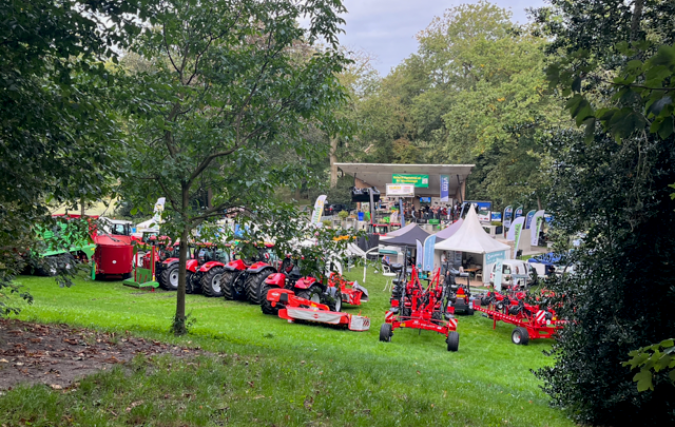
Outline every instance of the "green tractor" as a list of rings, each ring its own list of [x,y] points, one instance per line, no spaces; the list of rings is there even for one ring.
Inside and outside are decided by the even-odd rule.
[[[36,274],[46,276],[54,276],[60,271],[73,269],[77,263],[92,261],[96,246],[91,235],[92,228],[88,219],[83,219],[79,216],[71,215],[61,217],[66,220],[60,220],[49,228],[38,225],[35,229],[39,239],[38,246],[32,250],[43,260],[35,269]]]

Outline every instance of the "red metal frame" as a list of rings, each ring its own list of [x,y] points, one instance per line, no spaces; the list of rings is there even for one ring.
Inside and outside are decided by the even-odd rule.
[[[412,311],[409,316],[404,316],[400,314],[396,315],[389,311],[385,316],[385,322],[392,325],[392,331],[399,328],[403,328],[427,330],[437,332],[446,336],[446,339],[450,332],[456,331],[457,327],[457,319],[453,317],[446,321],[442,319],[433,319],[432,317],[434,312],[442,312],[442,288],[440,284],[440,269],[437,269],[426,290],[421,286],[418,273],[416,267],[413,267],[411,278],[406,287],[406,295],[410,295],[410,303],[404,301],[404,307],[399,307],[399,311],[408,308]]]
[[[353,289],[354,282],[349,282],[340,274],[333,272],[329,275],[328,285],[331,287],[339,287],[343,299],[343,303],[356,306],[361,305],[361,302],[368,302],[367,295],[364,299],[364,292],[358,289]]]

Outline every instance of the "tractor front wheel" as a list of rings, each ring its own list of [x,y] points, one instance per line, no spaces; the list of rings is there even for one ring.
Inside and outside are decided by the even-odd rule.
[[[312,285],[308,289],[301,291],[297,292],[297,297],[306,299],[318,304],[322,304],[322,298],[323,290],[320,286],[316,285]]]
[[[335,295],[333,298],[333,296],[329,297],[329,301],[328,305],[330,310],[334,312],[340,312],[342,307],[342,296],[340,291],[338,290]]]
[[[455,352],[458,351],[459,343],[459,335],[460,334],[455,331],[451,331],[448,336],[446,340],[447,346],[447,350],[451,352]]]
[[[260,305],[266,297],[266,294],[262,295],[262,290],[265,284],[265,280],[266,280],[268,276],[274,273],[274,269],[265,269],[258,273],[250,275],[245,285],[245,289],[248,301],[253,304]]]
[[[392,325],[388,323],[385,323],[381,326],[379,338],[381,342],[390,342],[393,334],[392,331]]]
[[[278,301],[275,306],[272,306],[272,302],[267,299],[267,295],[269,290],[274,288],[266,284],[263,284],[262,292],[261,309],[264,314],[278,315],[279,310],[284,306]]]
[[[529,335],[527,329],[526,329],[522,327],[518,327],[513,330],[512,335],[512,342],[517,345],[527,345],[529,341]]]
[[[178,289],[179,273],[179,264],[175,264],[168,268],[163,269],[159,277],[159,283],[162,288],[166,290],[172,290],[174,291]]]
[[[224,282],[223,281],[225,277],[223,267],[214,267],[206,273],[202,278],[200,282],[201,288],[205,296],[210,297],[220,297],[224,294],[223,290],[224,286],[223,287]]]
[[[233,272],[229,271],[225,271],[221,279],[221,284],[223,295],[226,300],[233,300],[234,298],[233,285],[238,273]]]

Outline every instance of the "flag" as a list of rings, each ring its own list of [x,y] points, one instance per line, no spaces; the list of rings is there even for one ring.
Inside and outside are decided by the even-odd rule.
[[[420,240],[416,240],[417,244],[416,265],[416,266],[418,270],[422,270],[423,264],[424,253],[424,249],[422,244]]]
[[[401,227],[405,227],[405,223],[404,210],[403,198],[400,198],[399,201],[400,219]]]
[[[327,197],[326,195],[320,195],[316,200],[310,223],[316,225],[318,225],[322,216],[324,207],[325,201]]]
[[[424,246],[423,270],[430,272],[434,270],[434,248],[436,240],[436,235],[430,235],[425,239]]]
[[[539,234],[541,230],[542,225],[544,218],[545,210],[540,210],[535,213],[532,221],[531,228],[532,232],[531,237],[531,246],[538,246]]]
[[[441,188],[440,197],[440,201],[443,202],[448,202],[449,200],[449,179],[450,181],[449,175],[440,175],[440,190]]]

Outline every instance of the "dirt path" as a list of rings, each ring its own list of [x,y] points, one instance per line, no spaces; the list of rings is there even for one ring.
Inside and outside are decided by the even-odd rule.
[[[176,356],[196,355],[204,352],[197,348],[183,348],[134,337],[74,328],[64,325],[46,325],[3,319],[0,323],[0,390],[10,389],[19,383],[44,383],[55,389],[66,388],[77,379],[100,370],[104,370],[115,364],[127,362],[137,354],[151,355],[168,354]]]

